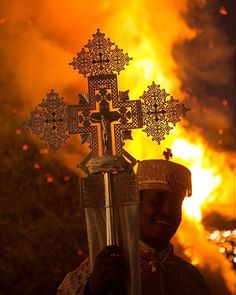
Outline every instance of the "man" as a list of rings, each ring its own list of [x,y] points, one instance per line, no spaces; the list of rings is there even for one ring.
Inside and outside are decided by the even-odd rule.
[[[178,228],[181,221],[181,209],[184,196],[191,196],[191,174],[189,170],[183,166],[166,160],[147,160],[139,162],[137,173],[138,187],[140,194],[140,260],[142,295],[170,295],[174,294],[189,295],[205,295],[210,294],[209,290],[201,274],[196,268],[173,253],[173,247],[169,242]],[[108,246],[97,257],[94,266],[92,274],[89,273],[89,269],[88,260],[84,261],[77,270],[67,275],[58,290],[58,295],[86,294],[88,295],[125,294],[125,280],[127,276],[127,270],[125,257],[122,249],[115,246]]]

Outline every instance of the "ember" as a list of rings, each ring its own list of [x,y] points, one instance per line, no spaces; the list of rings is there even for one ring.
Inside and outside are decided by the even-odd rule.
[[[70,182],[71,177],[69,176],[64,176],[64,181],[68,182],[69,180]]]
[[[223,6],[221,6],[219,10],[219,13],[225,16],[228,14],[228,13],[225,7]]]
[[[40,166],[39,163],[34,163],[34,168],[38,170],[39,168],[40,170]]]
[[[229,105],[228,100],[223,100],[222,103],[223,106],[225,107]]]
[[[30,147],[26,144],[25,143],[22,147],[23,152],[24,151],[27,151],[29,148]]]
[[[49,175],[48,175],[46,179],[47,182],[49,183],[53,183],[54,181],[53,177]]]
[[[16,129],[15,133],[18,135],[20,135],[21,134],[21,130],[20,129]]]
[[[236,230],[229,230],[223,231],[215,230],[215,231],[210,234],[209,233],[208,239],[212,241],[217,245],[219,246],[219,252],[225,256],[229,261],[231,263],[232,263],[233,268],[236,269]]]
[[[50,151],[46,148],[42,148],[44,149],[40,149],[39,152],[41,154],[47,155],[49,152]]]
[[[0,24],[4,24],[6,21],[6,19],[4,18],[0,18]]]

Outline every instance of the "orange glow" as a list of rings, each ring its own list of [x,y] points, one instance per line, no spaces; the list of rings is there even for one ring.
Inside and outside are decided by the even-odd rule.
[[[201,222],[203,213],[214,211],[221,213],[224,207],[224,215],[231,217],[234,216],[233,204],[234,188],[234,177],[233,170],[230,166],[233,160],[233,155],[216,151],[205,142],[197,132],[192,131],[187,121],[182,118],[175,128],[159,146],[139,130],[132,131],[134,142],[126,142],[125,149],[137,159],[163,158],[162,154],[167,147],[171,148],[173,155],[173,161],[184,165],[192,171],[193,196],[185,199],[183,205],[183,222],[177,234],[178,242],[184,246],[186,255],[190,257],[193,264],[202,266],[206,264],[211,265],[212,270],[222,268],[222,274],[228,287],[232,292],[233,272],[231,264],[221,254],[218,247],[209,243],[206,239],[207,234]],[[129,89],[131,99],[138,98],[153,80],[176,98],[181,100],[187,95],[180,90],[181,82],[176,75],[177,66],[171,53],[171,49],[176,40],[193,38],[197,33],[188,28],[180,16],[181,10],[186,8],[183,0],[179,8],[169,10],[174,20],[175,28],[170,25],[167,30],[169,39],[162,35],[163,30],[159,30],[160,26],[165,26],[165,13],[159,14],[154,27],[145,26],[147,24],[137,12],[125,15],[124,11],[110,23],[110,30],[112,39],[129,53],[134,59],[126,70],[120,74],[119,85],[122,90]],[[121,36],[119,32],[128,22],[132,24],[132,28],[128,33],[127,39]],[[211,116],[211,109],[204,107],[204,116]],[[156,9],[165,10],[165,5],[158,3]],[[217,131],[221,136],[225,131],[221,127]],[[116,28],[117,18],[122,25]],[[227,106],[229,102],[223,101],[223,106]],[[189,126],[186,131],[183,126]],[[220,138],[219,144],[224,143]],[[197,116],[198,109],[194,109]],[[138,43],[133,41],[138,39]]]
[[[39,152],[40,154],[47,155],[49,152],[50,151],[46,148],[42,148],[44,149],[40,149]]]
[[[68,182],[70,180],[70,176],[64,176],[64,181]]]
[[[83,256],[84,254],[85,253],[81,250],[78,250],[77,252],[78,256]]]
[[[219,13],[225,16],[228,14],[228,13],[225,7],[223,6],[221,6],[219,10]]]
[[[222,105],[225,107],[229,105],[228,100],[223,100]]]
[[[49,183],[53,183],[54,181],[53,177],[49,175],[48,175],[46,179],[47,182]]]
[[[11,4],[15,1],[5,1],[4,5],[8,8],[4,18],[0,19],[0,23],[5,23],[3,27],[8,27],[9,42],[4,43],[6,47],[5,54],[8,59],[8,69],[14,69],[14,77],[17,90],[25,108],[23,118],[38,104],[48,91],[53,88],[70,103],[77,103],[77,93],[87,93],[87,80],[74,71],[68,65],[72,58],[87,42],[98,27],[108,37],[133,58],[128,67],[118,75],[119,90],[124,91],[130,89],[130,99],[138,99],[152,82],[153,80],[177,99],[183,100],[190,94],[183,92],[179,73],[184,65],[178,64],[173,57],[173,50],[176,43],[183,41],[187,43],[191,39],[201,34],[216,31],[214,25],[210,26],[208,17],[206,24],[202,23],[202,31],[191,28],[183,16],[188,14],[189,0],[178,1],[174,0],[158,1],[112,1],[64,1],[49,0],[40,2],[36,1],[24,7],[19,5],[19,9],[12,9]],[[221,254],[218,247],[206,240],[207,234],[202,224],[203,215],[214,211],[231,218],[235,217],[234,207],[235,183],[234,174],[234,152],[218,151],[205,140],[204,130],[199,130],[190,125],[187,112],[186,118],[181,120],[160,145],[154,142],[140,130],[132,131],[134,141],[127,141],[124,148],[133,156],[139,160],[163,157],[162,153],[167,148],[171,148],[173,155],[173,161],[184,165],[192,171],[193,196],[185,200],[183,206],[183,221],[177,235],[178,242],[186,249],[185,254],[192,259],[192,263],[202,265],[208,264],[211,268],[219,269],[229,289],[233,292],[233,271],[230,264]],[[79,136],[71,136],[68,142],[69,149],[62,149],[58,157],[78,174],[75,164],[83,159],[88,151],[88,147],[83,146],[79,148]],[[197,102],[195,106],[187,105],[191,110],[191,116],[195,118],[209,118],[214,122],[215,118],[220,120],[220,127],[213,125],[214,135],[226,133],[228,125],[228,118],[216,116],[212,113],[210,106],[204,108],[200,117]],[[230,54],[228,48],[224,47],[222,34],[211,38],[210,47],[218,50],[211,51],[215,54],[215,60],[220,59],[226,48],[226,55]],[[200,69],[193,67],[192,76],[206,77],[214,84],[217,77],[212,76],[212,69],[208,70],[205,66],[203,74]],[[39,150],[40,154],[45,155],[49,153],[47,147]],[[46,174],[46,181],[51,184],[54,180],[52,176]],[[225,98],[222,102],[222,107],[229,107],[229,101]],[[222,15],[227,15],[227,10],[222,6],[219,11]],[[227,75],[219,69],[219,75],[227,80]],[[220,137],[217,147],[219,150],[223,145],[223,141]],[[207,1],[197,0],[198,4],[203,7]],[[186,64],[191,57],[189,53],[184,60]],[[193,95],[194,88],[188,88],[188,92]],[[29,147],[25,144],[21,148],[27,151]],[[69,177],[65,176],[63,181],[69,181]],[[16,114],[16,109],[12,109],[12,113]],[[209,128],[207,121],[204,128]],[[193,48],[197,53],[199,48]],[[217,44],[222,45],[219,50]]]
[[[213,167],[209,167],[204,165],[204,147],[200,145],[194,145],[187,141],[183,139],[176,139],[172,145],[173,153],[177,157],[181,157],[184,162],[189,164],[187,165],[191,171],[192,175],[192,179],[193,197],[184,199],[183,208],[190,218],[194,218],[199,221],[202,219],[201,209],[202,204],[208,199],[211,199],[211,201],[214,201],[214,196],[211,195],[214,189],[221,184],[222,180],[221,176],[215,172]]]
[[[21,133],[21,131],[18,127],[15,132],[17,134],[15,135],[20,135]]]
[[[28,144],[24,144],[22,147],[23,152],[24,151],[27,151],[29,148]]]
[[[34,166],[34,168],[38,170],[39,168],[40,170],[40,166],[39,163],[35,163]]]
[[[218,128],[218,134],[221,135],[225,132],[224,131],[221,127],[219,130]]]

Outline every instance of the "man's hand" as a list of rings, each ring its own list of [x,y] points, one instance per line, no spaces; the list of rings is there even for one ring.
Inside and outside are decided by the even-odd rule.
[[[127,274],[127,267],[126,262],[123,251],[120,247],[114,246],[107,246],[99,253],[97,257],[94,265],[93,272],[87,284],[88,293],[96,295],[107,294],[108,291],[112,291],[112,294],[125,294],[125,285]]]

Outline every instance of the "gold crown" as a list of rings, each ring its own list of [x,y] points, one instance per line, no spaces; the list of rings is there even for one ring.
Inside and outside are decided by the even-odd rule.
[[[168,191],[176,193],[186,192],[185,196],[192,196],[191,174],[190,170],[182,165],[170,161],[159,159],[161,160],[145,160],[141,161],[138,165],[137,173],[138,187],[139,191],[143,190],[154,189]]]

